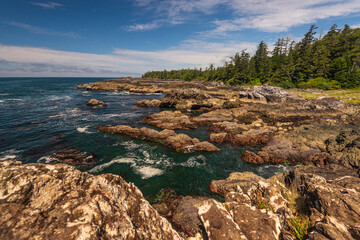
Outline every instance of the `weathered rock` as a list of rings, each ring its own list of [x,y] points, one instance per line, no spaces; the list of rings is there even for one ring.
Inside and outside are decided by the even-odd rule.
[[[190,121],[189,117],[179,111],[163,111],[158,113],[157,113],[147,116],[144,118],[144,122],[148,124],[159,128],[175,130],[173,129],[184,129],[188,130],[197,128],[196,124]]]
[[[135,104],[140,107],[158,107],[160,105],[161,101],[156,99],[151,100],[153,101],[147,100],[145,100],[139,101]]]
[[[95,176],[81,172],[70,166],[61,164],[52,165],[36,164],[29,164],[23,165],[19,162],[9,161],[2,161],[0,165],[0,210],[2,214],[0,221],[0,239],[155,239],[182,239],[167,220],[160,216],[143,197],[138,188],[131,183],[126,183],[121,177],[110,174]]]
[[[70,150],[65,150],[52,154],[49,158],[53,161],[57,162],[70,163],[77,164],[75,165],[91,164],[97,161],[97,158],[95,154],[92,154],[88,155],[76,149],[68,149]]]
[[[97,129],[103,132],[127,135],[135,138],[139,138],[144,139],[150,141],[160,142],[164,144],[164,146],[176,149],[176,151],[179,151],[187,153],[195,151],[219,151],[219,149],[212,144],[208,142],[201,142],[196,138],[192,138],[185,134],[177,134],[172,130],[166,129],[162,131],[158,131],[144,127],[140,129],[124,125],[119,125],[117,126],[101,126]]]
[[[250,91],[243,91],[239,92],[239,97],[241,98],[245,98],[257,100],[264,102],[276,102],[295,101],[300,101],[304,99],[300,97],[295,95],[292,95],[288,92],[279,87],[272,86],[268,85],[261,85],[259,86],[255,86],[250,89]]]
[[[265,163],[263,159],[261,157],[254,153],[249,151],[245,151],[241,156],[244,161],[249,163],[258,164],[263,164]]]
[[[323,167],[316,167],[314,166],[298,168],[288,174],[287,178],[293,188],[297,188],[302,195],[306,196],[307,205],[309,209],[311,217],[314,221],[313,231],[309,235],[315,239],[360,239],[360,218],[360,209],[359,205],[360,201],[360,179],[356,176],[356,172],[347,169],[338,165],[330,165]]]
[[[178,151],[186,152],[190,152],[194,151],[194,146],[195,144],[200,142],[199,140],[195,138],[193,139],[187,135],[185,134],[176,134],[178,135],[171,136],[166,139],[164,143],[164,146],[176,149]]]
[[[220,151],[220,149],[216,147],[212,144],[206,141],[202,141],[204,142],[195,143],[194,146],[194,150],[198,151],[211,152],[216,151]]]
[[[87,104],[89,106],[96,106],[107,107],[108,105],[102,101],[96,100],[97,99],[92,99],[88,101]]]
[[[184,110],[189,109],[197,110],[201,108],[210,108],[214,105],[207,101],[207,100],[211,98],[211,96],[202,92],[201,90],[194,88],[190,88],[188,89],[174,90],[170,92],[165,96],[161,98],[161,102],[160,107],[169,108],[175,108],[180,110]]]
[[[203,228],[202,224],[198,216],[198,208],[202,205],[203,201],[210,199],[206,197],[199,197],[185,196],[181,201],[174,212],[172,219],[172,223],[174,224],[184,232],[188,235],[194,237],[198,233],[204,235]]]

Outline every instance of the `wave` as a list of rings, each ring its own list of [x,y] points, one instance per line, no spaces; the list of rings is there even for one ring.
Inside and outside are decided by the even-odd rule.
[[[136,158],[115,158],[109,162],[99,165],[93,168],[88,171],[90,173],[96,173],[102,171],[103,169],[108,167],[116,163],[125,163],[134,165],[135,164],[136,166],[135,159]]]
[[[111,95],[109,96],[114,95],[130,95],[130,92],[128,91],[112,91],[108,92],[103,92],[100,94],[107,95]]]
[[[19,159],[18,158],[18,154],[20,151],[13,149],[9,150],[8,150],[0,153],[0,161],[13,160]]]
[[[11,94],[7,93],[1,93],[0,96],[9,96]]]
[[[186,167],[197,167],[201,166],[206,165],[206,157],[202,155],[197,155],[199,156],[194,156],[190,157],[187,161],[179,164],[180,165]]]
[[[143,166],[139,167],[136,167],[136,172],[140,175],[142,179],[147,179],[156,176],[161,175],[165,172],[163,170],[156,168],[148,166]]]

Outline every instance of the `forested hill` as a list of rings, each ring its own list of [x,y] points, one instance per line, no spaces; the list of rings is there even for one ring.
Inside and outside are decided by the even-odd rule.
[[[295,87],[308,88],[334,89],[345,88],[355,88],[360,86],[360,28],[353,29],[346,24],[342,30],[335,23],[324,36],[317,37],[316,26],[312,25],[309,30],[299,42],[290,41],[290,38],[281,38],[276,42],[272,52],[269,51],[267,44],[261,41],[253,57],[245,50],[237,53],[223,66],[215,68],[212,64],[208,67],[204,69],[189,69],[156,71],[146,72],[142,77],[147,78],[174,79],[182,79],[187,80],[200,79],[208,81],[222,81],[231,84],[246,84],[253,85],[267,83],[287,88]]]

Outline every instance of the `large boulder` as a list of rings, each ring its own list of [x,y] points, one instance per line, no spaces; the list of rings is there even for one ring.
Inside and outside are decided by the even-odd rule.
[[[88,106],[92,106],[95,107],[93,106],[107,107],[108,105],[102,101],[100,101],[96,99],[92,99],[88,101],[87,104]]]
[[[23,165],[19,162],[9,161],[2,161],[0,165],[0,210],[2,214],[0,221],[0,239],[7,239],[144,239],[182,239],[167,220],[159,215],[145,199],[140,191],[134,184],[125,182],[120,176],[109,174],[96,176],[81,172],[70,166],[61,164],[51,165],[39,164],[29,164]]]

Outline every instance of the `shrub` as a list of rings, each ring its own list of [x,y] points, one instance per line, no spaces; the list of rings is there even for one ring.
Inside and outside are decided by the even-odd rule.
[[[308,217],[298,216],[294,217],[289,219],[291,220],[287,220],[287,224],[290,229],[291,235],[295,238],[299,240],[303,240],[307,237],[309,230],[312,226],[311,222],[310,222]]]
[[[331,81],[322,77],[318,77],[318,78],[311,79],[307,82],[303,82],[299,84],[299,87],[302,88],[316,88],[324,90],[332,90],[339,89],[341,88],[341,84],[338,82],[334,80],[331,80]]]

